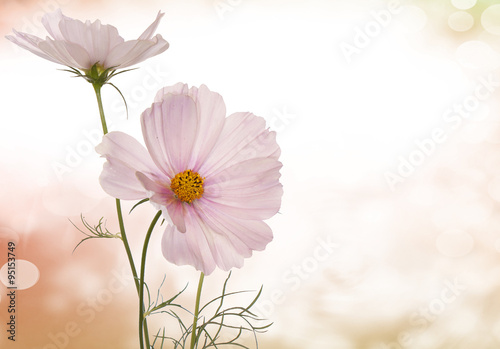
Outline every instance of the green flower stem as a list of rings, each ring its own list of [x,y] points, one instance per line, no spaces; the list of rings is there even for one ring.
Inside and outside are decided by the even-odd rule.
[[[119,223],[120,227],[120,231],[122,232],[121,237],[126,250],[129,261],[134,279],[134,280],[139,297],[142,301],[140,282],[137,277],[137,273],[133,259],[126,234],[125,233],[125,229],[122,216],[121,205],[120,200],[116,198],[116,204]],[[149,335],[147,323],[148,322],[144,322],[144,327],[139,329],[140,333],[139,338],[140,336],[140,343],[142,349],[142,331],[144,331],[144,335],[146,339],[147,346],[145,347],[149,349]],[[144,277],[142,274],[140,281],[144,281]]]
[[[145,319],[144,315],[145,311],[143,297],[144,299],[144,281],[147,250],[150,238],[152,234],[153,229],[161,215],[163,211],[158,211],[150,225],[145,238],[142,255],[141,264],[140,278],[139,297],[139,333],[140,339],[141,349],[143,349],[143,323],[145,326]],[[150,348],[149,340],[149,336],[145,333],[146,348]]]
[[[140,284],[138,278],[137,272],[132,255],[125,230],[125,228],[122,213],[120,200],[116,198],[116,206],[120,230],[121,239],[123,242],[124,246],[129,262],[131,269],[133,275],[134,281],[138,295],[140,294]],[[102,125],[103,133],[105,136],[108,132],[102,101],[101,92],[102,84],[96,83],[92,83],[96,95],[100,116],[101,123]],[[144,331],[146,338],[149,338],[147,322],[144,322]],[[141,340],[141,348],[143,347],[142,338]],[[142,337],[142,331],[141,329],[140,337]]]
[[[200,300],[201,296],[202,287],[204,279],[204,273],[202,272],[201,271],[198,287],[195,306],[195,311],[193,321],[190,349],[194,349],[195,348],[196,338],[196,332],[197,324],[199,313]]]
[[[128,241],[125,231],[121,207],[121,203],[119,199],[116,199],[116,206],[119,224],[121,234],[121,238],[123,242],[131,268],[134,279],[134,281],[136,285],[137,292],[139,293],[139,282],[138,280],[136,268],[133,259]]]
[[[108,131],[106,123],[105,116],[102,103],[101,93],[101,89],[102,85],[97,83],[93,83],[95,84],[92,84],[96,95],[99,109],[101,122],[103,130],[104,135],[108,133]]]

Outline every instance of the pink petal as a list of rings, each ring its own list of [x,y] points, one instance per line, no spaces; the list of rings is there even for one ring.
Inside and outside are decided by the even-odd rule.
[[[135,138],[122,132],[114,131],[105,135],[101,143],[96,146],[96,151],[101,155],[107,158],[117,158],[129,165],[133,165],[139,172],[152,173],[158,172],[158,170],[151,158],[145,147],[138,142]]]
[[[104,163],[102,172],[99,178],[99,181],[104,191],[111,196],[119,199],[128,200],[144,199],[144,198],[148,197],[148,193],[137,179],[136,175],[136,171],[127,164],[115,158],[110,158]]]
[[[157,28],[161,19],[164,15],[165,14],[160,12],[162,11],[159,11],[155,20],[141,35],[138,39],[139,40],[147,40],[151,39]]]
[[[188,96],[176,95],[169,95],[160,103],[155,103],[141,115],[141,120],[144,139],[150,154],[157,166],[166,174],[171,178],[176,174],[187,170],[188,165],[197,132],[198,122],[196,106],[192,98]]]
[[[216,265],[208,244],[207,239],[199,224],[190,224],[190,228],[188,232],[184,233],[179,232],[173,225],[168,225],[164,233],[162,240],[162,251],[165,258],[169,261],[177,265],[191,265],[208,275],[214,271]],[[193,222],[191,218],[190,223]]]
[[[184,217],[186,213],[184,205],[180,200],[176,199],[174,194],[170,188],[170,181],[163,181],[161,184],[152,180],[143,173],[138,172],[137,176],[144,188],[149,191],[150,200],[156,209],[165,211],[165,207],[167,209],[168,217],[173,225],[174,224],[181,233],[185,233],[186,229]]]
[[[133,41],[126,41],[116,45],[111,49],[103,63],[104,66],[109,67],[114,67],[121,66],[125,61],[129,60],[131,56],[136,57],[134,56],[140,53],[133,52],[134,49],[137,50],[145,49],[141,46],[137,46],[139,42],[135,40]],[[146,43],[141,45],[147,46]]]
[[[200,168],[202,163],[204,163],[220,136],[226,120],[226,109],[225,104],[221,95],[215,92],[210,91],[205,85],[201,85],[199,89],[191,88],[191,92],[194,96],[199,109],[199,126],[195,144],[193,147],[193,155],[192,160],[188,166],[196,171]]]
[[[104,65],[107,67],[115,67],[119,66],[123,68],[133,65],[159,54],[168,49],[169,45],[167,41],[166,41],[158,34],[152,39],[146,41],[144,40],[133,40],[124,42],[117,45],[109,52]]]
[[[226,236],[217,234],[211,234],[210,246],[213,257],[216,263],[217,267],[225,271],[228,271],[233,268],[241,268],[244,264],[244,257],[239,253],[235,249],[232,243]]]
[[[177,199],[172,196],[168,202],[166,206],[167,206],[168,214],[172,221],[172,222],[176,227],[178,231],[182,233],[186,233],[186,226],[185,217],[187,213],[188,204],[184,203]]]
[[[148,41],[149,45],[147,48],[142,50],[139,54],[134,57],[131,54],[129,55],[130,59],[124,62],[121,66],[123,68],[134,65],[157,55],[165,51],[169,48],[169,43],[165,40],[163,38],[160,34],[158,34]]]
[[[280,153],[280,149],[276,141],[276,133],[265,128],[265,120],[250,113],[236,113],[229,116],[226,120],[224,127],[216,144],[209,155],[206,160],[201,166],[199,170],[205,177],[209,178],[215,175],[219,172],[237,163],[256,158],[264,158],[268,157],[278,159]]]
[[[59,24],[60,30],[66,41],[78,44],[84,48],[88,53],[90,61],[90,66],[98,62],[103,65],[110,50],[117,45],[121,44],[124,40],[120,37],[116,28],[110,25],[102,25],[98,19],[92,23],[88,21],[84,23],[80,21],[66,17]]]
[[[144,187],[149,191],[150,201],[156,209],[163,211],[168,218],[169,222],[175,226],[180,233],[185,233],[186,231],[185,217],[186,213],[186,204],[177,199],[174,194],[169,188],[170,184],[162,186],[156,183],[138,171],[137,176]]]
[[[233,245],[232,251],[247,257],[251,256],[253,250],[262,251],[273,238],[272,231],[266,223],[260,220],[245,220],[232,217],[219,210],[210,204],[202,203],[201,200],[198,204],[198,210],[205,224],[214,232],[220,236],[225,236]]]
[[[162,175],[153,162],[146,149],[137,141],[133,137],[121,132],[111,132],[103,137],[103,141],[96,147],[96,151],[107,159],[102,173],[100,179],[101,185],[106,192],[112,196],[121,199],[139,199],[147,197],[147,191],[137,177],[135,172],[143,172],[159,181]]]
[[[272,158],[258,158],[238,163],[205,180],[203,199],[209,201],[212,207],[231,216],[243,219],[258,220],[268,219],[277,213],[281,205],[281,199],[283,192],[282,186],[279,181],[280,175],[279,171],[282,166],[280,162]]]
[[[63,41],[55,41],[48,38],[44,41],[39,43],[39,47],[44,53],[57,59],[59,63],[72,67],[83,69],[89,69],[91,66],[89,57],[86,51],[80,46],[76,44]]]
[[[49,55],[40,49],[38,46],[44,40],[40,38],[26,33],[21,33],[14,30],[13,31],[15,35],[13,36],[10,35],[6,36],[7,39],[17,45],[43,58],[55,63],[67,65],[65,62],[61,62],[58,58]]]
[[[172,86],[168,86],[163,88],[158,91],[155,97],[154,102],[161,102],[168,94],[181,95],[181,94],[185,95],[189,95],[192,97],[194,96],[190,95],[190,90],[187,84],[186,84],[179,82]]]
[[[156,203],[164,207],[166,204],[165,196],[172,192],[169,188],[170,184],[168,178],[166,178],[162,181],[157,179],[156,181],[150,178],[145,174],[141,172],[136,172],[136,175],[139,181],[146,190],[150,192],[154,195],[158,195],[161,197],[161,201],[157,201]]]
[[[221,95],[215,92],[210,91],[205,85],[201,85],[199,89],[195,87],[188,88],[186,84],[179,83],[173,86],[162,88],[157,94],[155,98],[156,102],[163,100],[167,96],[171,94],[178,95],[182,94],[192,97],[196,104],[198,112],[198,130],[195,139],[195,143],[193,147],[191,160],[188,165],[188,168],[197,171],[208,156],[217,141],[224,126],[226,113],[226,109],[225,104]]]
[[[272,233],[269,227],[262,221],[242,221],[222,215],[212,211],[206,207],[201,210],[198,204],[198,208],[190,207],[186,216],[187,231],[183,235],[173,226],[168,226],[162,240],[162,250],[166,259],[177,265],[191,265],[208,275],[214,270],[216,266],[224,270],[228,270],[234,267],[240,268],[243,264],[243,258],[251,256],[253,250],[262,250],[272,239]]]
[[[124,42],[124,39],[119,35],[118,31],[114,26],[108,25],[102,25],[98,20],[91,24],[90,28],[91,34],[91,40],[88,44],[88,49],[91,54],[91,59],[94,63],[98,62],[107,68],[112,66],[105,66],[104,64],[110,51],[116,46]]]
[[[49,34],[51,35],[53,39],[58,40],[64,40],[64,38],[59,27],[59,23],[64,19],[70,19],[63,15],[61,9],[57,9],[56,11],[50,13],[46,13],[41,20],[43,25]]]
[[[23,33],[15,32],[15,36],[6,36],[9,40],[41,57],[57,63],[84,70],[90,69],[97,62],[105,68],[123,68],[133,65],[163,52],[170,46],[160,35],[153,36],[164,13],[159,12],[155,20],[137,40],[125,42],[114,26],[101,24],[100,20],[83,22],[63,15],[60,9],[43,16],[42,22],[47,31],[52,37],[45,40]]]

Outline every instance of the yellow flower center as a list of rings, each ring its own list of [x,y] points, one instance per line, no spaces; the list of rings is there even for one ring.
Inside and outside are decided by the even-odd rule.
[[[204,191],[203,186],[204,179],[199,174],[188,169],[186,171],[176,174],[175,176],[171,181],[170,187],[175,194],[177,198],[184,202],[190,203],[194,200],[202,197]]]

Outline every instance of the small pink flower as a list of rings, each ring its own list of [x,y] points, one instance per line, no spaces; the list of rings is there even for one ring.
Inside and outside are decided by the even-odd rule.
[[[54,12],[46,14],[42,17],[42,22],[49,35],[45,40],[30,34],[14,31],[14,35],[5,36],[6,38],[21,47],[37,55],[50,61],[87,72],[97,63],[102,71],[109,68],[120,69],[136,64],[165,51],[170,45],[158,34],[152,37],[164,13],[158,13],[156,19],[137,40],[124,41],[114,26],[101,24],[100,20],[82,22],[63,15],[60,9]]]
[[[253,250],[263,250],[272,239],[272,231],[264,221],[277,213],[280,207],[283,190],[279,181],[281,164],[278,160],[280,152],[275,133],[265,128],[265,120],[250,113],[234,113],[226,118],[226,110],[223,98],[203,85],[199,88],[191,87],[180,83],[159,91],[152,106],[141,114],[142,132],[147,149],[132,137],[120,132],[110,132],[95,149],[107,159],[99,181],[106,192],[116,198],[134,200],[148,198],[155,207],[161,210],[169,222],[162,239],[162,250],[166,259],[178,265],[191,265],[208,275],[217,267],[226,270],[243,265],[244,258],[250,257]]]

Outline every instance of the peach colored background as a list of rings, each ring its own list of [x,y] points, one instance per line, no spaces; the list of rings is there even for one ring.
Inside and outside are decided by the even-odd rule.
[[[368,349],[399,348],[498,348],[500,344],[500,206],[500,93],[500,4],[487,0],[400,1],[282,1],[276,0],[106,1],[50,0],[28,1],[1,0],[0,31],[2,37],[16,29],[44,36],[39,17],[59,5],[67,16],[113,24],[127,40],[138,36],[161,9],[166,14],[157,31],[172,44],[166,53],[140,64],[140,68],[115,79],[130,104],[128,120],[119,96],[112,88],[104,88],[104,103],[111,130],[122,130],[140,138],[139,117],[160,87],[182,81],[194,86],[203,83],[224,96],[228,112],[247,111],[263,116],[277,133],[282,150],[284,195],[281,213],[269,221],[276,237],[264,252],[257,253],[231,278],[231,290],[265,288],[257,310],[274,322],[269,332],[259,337],[260,348]],[[33,270],[19,270],[19,278],[32,286],[17,292],[17,342],[7,341],[7,290],[0,282],[0,348],[46,349],[63,348],[137,348],[137,300],[121,245],[115,240],[90,240],[72,252],[82,236],[69,221],[79,225],[80,213],[94,224],[104,215],[109,230],[117,232],[113,200],[100,189],[97,181],[103,161],[92,151],[100,132],[97,108],[89,83],[71,78],[57,66],[0,39],[1,64],[0,191],[0,267],[6,263],[8,241],[17,242],[16,257],[30,262]],[[192,268],[172,266],[162,258],[159,246],[162,230],[157,228],[150,245],[147,281],[155,291],[166,274],[164,294],[167,298],[190,283],[182,301],[191,310],[198,276]],[[145,204],[125,218],[135,258],[139,258],[141,240],[155,210]],[[218,271],[205,280],[204,300],[217,296],[226,274]],[[150,327],[174,326],[157,316]],[[125,212],[134,203],[125,203]]]

